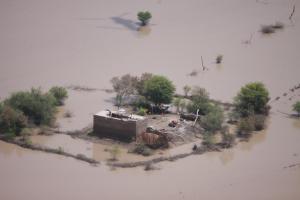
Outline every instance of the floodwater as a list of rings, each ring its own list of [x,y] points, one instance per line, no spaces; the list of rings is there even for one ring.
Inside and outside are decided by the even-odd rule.
[[[299,84],[300,16],[296,9],[300,6],[300,0],[229,0],[225,1],[215,0],[150,0],[146,1],[132,0],[93,0],[89,1],[71,0],[60,1],[56,0],[0,0],[0,98],[3,99],[13,92],[40,86],[45,90],[54,85],[79,85],[102,89],[110,88],[109,78],[127,73],[138,75],[144,72],[148,72],[166,75],[173,80],[179,93],[185,84],[202,86],[207,89],[213,98],[230,102],[241,86],[250,81],[263,81],[269,89],[272,99],[281,96],[279,102],[272,102],[272,112],[267,130],[263,133],[255,135],[248,143],[241,143],[234,148],[220,153],[208,153],[204,155],[189,157],[172,163],[166,162],[158,164],[161,170],[146,172],[141,168],[110,170],[103,164],[97,167],[70,158],[22,149],[0,141],[0,199],[170,199],[258,199],[265,200],[288,199],[295,200],[300,198],[300,166],[295,164],[300,163],[300,120],[287,118],[282,112],[290,113],[292,103],[300,99],[299,92],[289,92],[289,88]],[[110,100],[113,95],[98,90],[93,92],[70,91],[65,109],[73,113],[73,118],[65,118],[58,121],[63,130],[81,129],[92,122],[92,115],[99,110],[112,107]],[[153,16],[150,28],[137,33],[136,14],[138,10],[150,10]],[[285,28],[269,36],[263,36],[259,31],[261,24],[274,24],[277,20],[286,24]],[[218,54],[224,55],[222,65],[213,64]],[[296,11],[292,22],[287,19],[295,3]],[[208,70],[202,72],[201,55]],[[188,76],[194,69],[199,72],[197,76]],[[74,148],[69,151],[86,151],[86,149]],[[254,34],[250,45],[244,43]],[[288,92],[287,97],[281,97],[284,92]]]

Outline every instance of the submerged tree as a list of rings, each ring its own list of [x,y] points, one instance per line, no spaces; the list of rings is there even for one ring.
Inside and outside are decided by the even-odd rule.
[[[56,101],[56,105],[59,106],[63,105],[65,100],[68,96],[68,94],[67,90],[63,87],[60,87],[57,86],[53,87],[48,91],[55,97]]]
[[[240,117],[246,117],[253,114],[267,114],[268,110],[268,108],[267,104],[269,100],[269,93],[267,89],[265,87],[263,83],[258,82],[255,82],[247,84],[243,87],[242,87],[240,91],[234,100],[235,110],[237,112],[242,116]]]
[[[143,12],[144,11],[139,11],[137,15],[139,21],[140,20],[142,24],[142,26],[143,26],[147,25],[150,20],[152,17],[151,13],[147,11]]]
[[[298,117],[300,117],[300,101],[297,101],[293,106],[293,110],[297,112],[298,113]]]

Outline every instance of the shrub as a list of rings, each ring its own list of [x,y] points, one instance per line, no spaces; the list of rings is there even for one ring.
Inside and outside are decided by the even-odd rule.
[[[275,30],[272,25],[262,25],[261,28],[261,32],[264,34],[270,34],[275,32]]]
[[[64,100],[68,97],[68,93],[66,89],[64,87],[60,87],[54,86],[56,87],[52,87],[49,91],[49,93],[53,95],[54,96],[56,100],[55,104],[58,106],[60,106],[64,104]]]
[[[134,148],[129,152],[133,153],[140,154],[144,156],[149,156],[153,154],[153,152],[149,147],[142,143],[137,143],[139,144],[136,144]]]
[[[219,64],[221,63],[223,59],[223,55],[218,55],[216,58],[216,63]]]
[[[255,130],[255,123],[253,118],[251,117],[246,117],[248,118],[244,118],[240,119],[240,120],[237,127],[237,131],[238,135],[242,137],[246,137],[250,135],[251,132]]]
[[[300,117],[300,101],[298,101],[294,104],[293,105],[293,110],[298,113],[298,117]]]
[[[208,92],[203,88],[198,87],[194,87],[192,91],[191,101],[192,101],[191,103],[187,105],[187,108],[188,112],[196,113],[199,108],[199,114],[205,115],[206,114],[209,112],[212,106],[212,105],[209,100]]]
[[[139,108],[139,109],[137,113],[138,115],[145,116],[147,113],[147,109],[145,108],[141,108],[143,107]]]
[[[222,124],[224,120],[224,116],[223,111],[220,107],[216,106],[213,106],[211,110],[208,114],[201,118],[201,122],[200,122],[202,127],[207,131],[213,133],[221,129],[222,128]]]
[[[207,132],[205,132],[203,136],[202,145],[209,146],[213,146],[211,145],[215,144],[214,137],[213,135]]]
[[[281,22],[276,22],[273,26],[272,24],[272,28],[275,29],[283,29],[284,28],[284,24]]]
[[[43,124],[48,125],[51,123],[54,118],[55,110],[55,106],[56,100],[53,96],[52,94],[47,93],[45,94],[39,89],[32,88],[31,91],[27,92],[18,92],[11,95],[11,97],[5,100],[5,104],[11,106],[13,109],[22,111],[27,118],[34,123],[34,124],[39,125]]]
[[[233,145],[235,141],[235,137],[234,135],[229,133],[226,133],[222,135],[222,143],[225,148],[229,148]]]
[[[138,12],[137,16],[139,21],[141,21],[142,25],[143,26],[147,25],[150,20],[152,17],[151,13],[147,11],[144,12],[140,11],[142,12]]]
[[[237,96],[235,97],[234,102],[235,111],[239,113],[242,117],[246,117],[253,114],[267,114],[268,110],[267,102],[269,101],[269,93],[267,89],[265,87],[263,83],[257,82],[246,84],[244,87],[243,86]]]
[[[0,119],[0,131],[6,133],[4,134],[8,134],[10,133],[15,135],[19,135],[23,128],[25,128],[27,125],[27,117],[20,111],[14,109],[9,106],[3,106],[3,108],[1,108]]]
[[[229,112],[228,115],[228,123],[233,124],[237,123],[237,122],[241,116],[240,117],[240,113],[237,112],[233,110]]]
[[[171,81],[165,77],[163,76],[154,75],[154,76],[145,82],[145,87],[144,89],[146,98],[154,103],[154,104],[159,105],[163,104],[164,103],[169,103],[172,101],[173,95],[175,91],[175,87]]]

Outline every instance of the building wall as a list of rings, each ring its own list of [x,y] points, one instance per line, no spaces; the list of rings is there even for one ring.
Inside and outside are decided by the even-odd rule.
[[[96,115],[94,115],[94,132],[95,134],[103,137],[107,137],[124,139],[128,140],[133,138],[137,136],[136,135],[141,133],[145,131],[147,127],[147,123],[146,120],[141,120],[135,121],[125,120]]]

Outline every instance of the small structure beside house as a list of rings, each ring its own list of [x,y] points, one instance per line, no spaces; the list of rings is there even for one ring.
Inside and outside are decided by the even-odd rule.
[[[147,125],[147,119],[142,116],[136,115],[130,114],[132,115],[127,115],[123,112],[104,110],[106,111],[101,111],[98,113],[94,115],[94,117],[93,130],[95,134],[101,137],[105,137],[116,138],[126,140],[130,140],[138,137],[138,135],[146,131]]]

